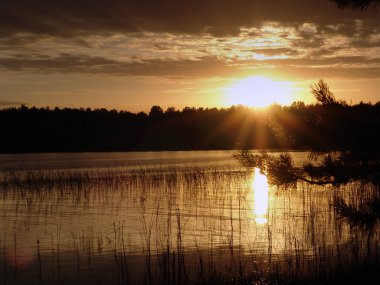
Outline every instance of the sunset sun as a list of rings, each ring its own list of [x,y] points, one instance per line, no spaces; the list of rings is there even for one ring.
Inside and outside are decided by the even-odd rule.
[[[290,104],[293,100],[291,83],[286,81],[277,81],[266,77],[254,76],[234,81],[230,86],[225,88],[226,104],[229,105],[245,105],[251,107],[266,107],[274,103],[278,103],[283,105]]]

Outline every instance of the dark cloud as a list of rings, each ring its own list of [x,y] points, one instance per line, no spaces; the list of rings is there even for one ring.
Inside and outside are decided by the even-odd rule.
[[[216,35],[236,34],[240,27],[248,27],[260,24],[264,21],[276,21],[289,24],[311,22],[337,24],[347,19],[368,18],[378,23],[377,17],[369,12],[341,10],[328,0],[290,0],[286,1],[270,0],[241,0],[237,1],[225,0],[196,0],[188,1],[166,0],[131,0],[127,1],[115,0],[111,1],[107,0],[2,0],[0,4],[0,35],[5,36],[20,33],[45,34],[67,37],[88,34],[102,34],[120,32],[136,32],[145,31],[200,34],[206,31]]]
[[[354,19],[345,21],[345,24],[340,24],[335,26],[327,25],[317,25],[315,34],[311,35],[307,35],[303,33],[299,33],[297,39],[291,42],[293,49],[303,48],[314,54],[322,54],[326,53],[325,55],[331,54],[335,51],[346,49],[358,49],[362,50],[366,48],[380,47],[380,21],[378,26],[367,26],[361,21],[360,21]],[[342,40],[344,40],[344,45],[342,45]],[[334,40],[336,44],[334,47]]]
[[[368,25],[364,22],[355,20],[345,21],[345,24],[340,24],[336,26],[319,26],[318,38],[322,40],[330,39],[336,37],[342,36],[351,39],[351,47],[363,48],[372,47],[380,47],[380,41],[378,37],[377,40],[373,40],[373,36],[379,37],[380,33],[380,21],[375,25]]]
[[[208,76],[213,76],[217,73],[219,75],[228,75],[236,72],[238,68],[230,66],[214,57],[205,57],[192,60],[154,60],[134,61],[124,62],[105,58],[82,55],[61,54],[55,57],[37,55],[30,57],[26,57],[22,55],[16,55],[12,57],[4,58],[0,59],[0,68],[11,71],[20,71],[38,73],[69,73],[106,74],[124,76],[191,76],[195,77]]]
[[[351,49],[362,49],[380,47],[380,17],[372,11],[361,11],[341,10],[330,0],[290,0],[286,1],[270,0],[195,0],[189,1],[167,0],[32,0],[0,0],[0,68],[5,70],[38,73],[92,73],[128,76],[221,76],[241,72],[246,68],[260,68],[264,66],[274,66],[278,68],[291,68],[299,70],[319,70],[340,67],[344,70],[350,70],[362,77],[366,65],[370,70],[369,75],[378,63],[373,52],[368,58],[361,56],[347,57],[335,56]],[[250,39],[270,39],[271,31],[252,27],[260,27],[266,21],[274,22],[268,25],[279,29],[273,34],[285,42],[276,48],[264,45],[255,49],[242,45],[242,53],[256,53],[268,56],[285,55],[292,58],[277,60],[255,61],[239,61],[239,41]],[[195,46],[199,35],[208,32],[219,37],[209,37],[215,46],[206,44],[193,47],[184,41],[166,38],[160,39],[158,35],[154,34],[158,41],[144,42],[148,37],[146,32],[157,32],[183,34],[191,34],[192,44]],[[127,33],[125,46],[114,47],[111,39],[117,33]],[[227,35],[238,34],[235,46],[227,41]],[[138,45],[127,41],[133,39],[143,39]],[[347,41],[334,41],[338,36],[346,37]],[[143,50],[141,42],[152,48]],[[111,59],[113,49],[119,53]],[[200,57],[200,52],[208,56]],[[99,38],[98,42],[92,39]]]
[[[331,47],[325,47],[327,48],[322,47],[317,49],[315,49],[310,52],[309,53],[309,57],[312,58],[319,58],[323,56],[334,56],[335,53],[339,51],[344,49],[346,47],[338,46],[335,46]]]
[[[11,57],[0,59],[0,68],[10,71],[39,73],[43,74],[58,73],[67,74],[74,73],[97,74],[105,74],[121,76],[154,76],[177,77],[185,76],[190,77],[194,77],[221,76],[235,76],[237,73],[249,70],[254,72],[265,71],[267,66],[276,66],[277,71],[283,71],[288,74],[294,73],[303,77],[311,76],[324,78],[328,75],[334,77],[363,78],[380,78],[380,58],[376,59],[369,59],[363,56],[354,56],[325,58],[321,57],[296,59],[295,58],[268,60],[256,60],[236,61],[227,63],[221,59],[214,57],[203,57],[192,60],[187,59],[179,60],[156,60],[130,61],[126,62],[109,59],[101,57],[96,57],[85,55],[79,55],[61,54],[54,57],[37,55],[27,58],[22,55],[15,55]]]
[[[268,56],[285,55],[290,56],[294,56],[298,54],[299,53],[296,49],[286,48],[269,48],[265,49],[253,49],[252,52],[265,55]]]

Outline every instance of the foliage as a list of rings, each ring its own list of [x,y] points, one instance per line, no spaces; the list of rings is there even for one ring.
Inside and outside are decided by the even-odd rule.
[[[271,154],[265,152],[255,153],[249,150],[242,150],[234,154],[234,157],[243,165],[250,168],[258,168],[267,175],[271,184],[280,187],[294,185],[299,181],[303,181],[311,184],[324,185],[330,184],[336,186],[346,185],[346,184],[359,181],[363,183],[367,183],[380,184],[380,157],[379,152],[353,151],[339,151],[324,153],[311,153],[309,160],[301,165],[296,165],[289,153]]]
[[[273,154],[269,154],[266,152],[257,153],[247,150],[243,150],[233,155],[242,165],[252,168],[258,168],[267,175],[270,184],[279,187],[287,189],[290,187],[294,188],[298,182],[305,182],[309,184],[320,185],[331,185],[338,187],[349,184],[366,185],[363,189],[363,193],[359,194],[365,198],[356,197],[352,197],[353,200],[357,200],[360,202],[354,203],[348,202],[340,196],[335,196],[334,207],[339,217],[348,219],[351,226],[356,227],[361,227],[370,233],[380,222],[380,158],[379,151],[372,152],[348,150],[325,153],[312,153],[309,161],[301,165],[295,165],[289,153]],[[370,191],[366,194],[369,189],[375,189]]]
[[[334,2],[341,8],[348,8],[355,9],[364,10],[371,6],[372,4],[375,8],[377,6],[380,1],[380,0],[329,0]]]
[[[149,115],[142,112],[136,114],[132,112],[101,109],[69,109],[29,108],[25,107],[0,110],[0,120],[2,127],[2,138],[0,142],[0,152],[41,152],[64,151],[115,151],[148,150],[227,149],[294,149],[326,151],[344,149],[375,149],[380,143],[380,104],[365,104],[349,105],[340,103],[307,105],[302,102],[296,102],[289,106],[273,105],[265,111],[236,106],[226,109],[185,108],[181,111],[171,107],[164,111],[158,106],[153,107]]]
[[[334,207],[337,212],[339,216],[347,218],[351,226],[354,227],[364,228],[367,232],[372,232],[380,220],[380,196],[375,196],[372,200],[361,203],[358,205],[353,205],[348,203],[341,197],[337,197],[334,202]]]
[[[266,174],[268,178],[270,184],[278,186],[294,186],[300,176],[298,174],[299,169],[294,166],[291,156],[287,153],[282,153],[277,156],[271,155],[264,151],[256,154],[251,151],[247,150],[241,150],[233,155],[240,163],[246,167],[253,168],[259,168],[261,172]]]
[[[330,90],[328,85],[322,79],[316,84],[312,85],[311,90],[317,101],[323,104],[332,104],[337,103],[333,94]]]

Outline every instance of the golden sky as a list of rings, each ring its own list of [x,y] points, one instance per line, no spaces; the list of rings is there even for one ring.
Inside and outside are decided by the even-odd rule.
[[[327,0],[249,0],[195,0],[189,1],[167,0],[102,1],[94,0],[33,0],[1,0],[0,8],[0,107],[16,105],[23,103],[31,106],[113,108],[135,111],[148,111],[152,105],[181,108],[186,106],[205,107],[221,107],[235,104],[264,105],[272,101],[287,104],[295,100],[302,100],[309,103],[313,100],[309,90],[310,85],[322,78],[329,84],[338,99],[346,99],[349,103],[380,101],[380,11],[371,8],[364,11],[356,11],[338,8],[334,2]]]

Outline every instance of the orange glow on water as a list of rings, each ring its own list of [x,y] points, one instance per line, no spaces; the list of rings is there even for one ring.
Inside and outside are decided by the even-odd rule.
[[[253,209],[252,209],[255,219],[258,224],[263,224],[267,223],[267,217],[269,198],[269,189],[267,177],[263,174],[262,174],[258,168],[255,168],[255,171],[252,185],[253,195]]]

